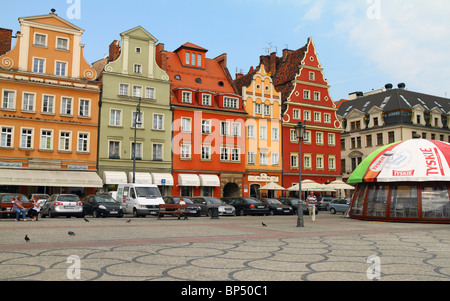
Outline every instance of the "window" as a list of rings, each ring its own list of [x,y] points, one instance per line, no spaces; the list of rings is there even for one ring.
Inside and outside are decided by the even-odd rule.
[[[311,121],[311,112],[309,111],[304,111],[304,121]]]
[[[259,139],[263,140],[267,140],[267,127],[265,126],[260,126],[259,129]]]
[[[113,109],[111,109],[110,112],[110,121],[109,125],[112,126],[121,126],[121,110]]]
[[[324,122],[327,123],[331,123],[331,114],[327,113],[324,113]]]
[[[182,116],[181,121],[181,131],[184,132],[191,132],[191,119],[189,118],[183,118]]]
[[[247,151],[247,164],[255,164],[255,152],[253,152],[249,151],[248,153]]]
[[[336,142],[335,141],[335,134],[333,133],[328,133],[328,145],[331,146],[335,146]]]
[[[66,69],[67,63],[63,62],[58,62],[57,60],[56,64],[55,75],[60,76],[66,76]]]
[[[297,136],[295,130],[296,129],[290,129],[290,141],[293,142],[298,142]]]
[[[142,66],[138,64],[134,64],[134,65],[133,69],[134,73],[140,73],[138,74],[142,73]]]
[[[237,98],[224,97],[224,106],[225,108],[229,108],[238,109],[239,107],[239,102]]]
[[[314,112],[314,122],[321,122],[321,113],[319,112]]]
[[[59,145],[58,150],[63,151],[70,151],[71,149],[71,132],[69,132],[63,131],[65,132],[60,132],[59,143]]]
[[[191,157],[191,145],[189,144],[182,144],[181,147],[181,158],[184,159],[190,159]]]
[[[220,134],[223,136],[228,136],[229,134],[229,122],[227,121],[221,121],[221,130]]]
[[[314,92],[314,101],[320,101],[320,92]]]
[[[32,112],[34,111],[35,95],[35,94],[28,93],[24,93],[23,96],[22,112],[23,111],[27,111]]]
[[[293,119],[300,119],[300,112],[302,112],[298,109],[293,109]]]
[[[298,154],[291,154],[290,159],[290,164],[291,168],[296,168],[300,167],[298,165]]]
[[[230,149],[225,147],[221,147],[220,150],[220,160],[223,161],[228,161],[229,159],[229,153]]]
[[[62,97],[61,104],[61,114],[64,115],[72,115],[72,98],[64,97]]]
[[[89,117],[90,115],[90,100],[82,99],[80,99],[80,105],[79,112],[79,116],[84,117]]]
[[[136,53],[141,53],[141,48],[140,47],[136,47],[135,50]]]
[[[163,130],[163,121],[164,115],[160,114],[154,114],[153,117],[153,129],[156,130]]]
[[[360,130],[361,128],[361,122],[359,121],[354,121],[349,125],[351,125],[351,129],[352,131],[355,130]]]
[[[42,34],[35,34],[34,46],[35,45],[45,47],[46,45],[46,40],[47,36]]]
[[[133,92],[132,96],[135,97],[141,97],[142,95],[142,87],[138,86],[133,86]]]
[[[394,143],[395,141],[395,132],[391,131],[392,132],[388,132],[388,143]]]
[[[211,95],[209,94],[202,94],[202,105],[205,106],[211,106]]]
[[[54,101],[54,96],[46,95],[43,96],[42,113],[53,113]]]
[[[271,164],[274,166],[278,166],[279,164],[279,153],[272,153],[271,156]]]
[[[188,65],[189,65],[190,61],[190,54],[191,53],[187,52],[185,54],[185,64]]]
[[[119,95],[122,96],[128,96],[128,92],[129,86],[128,84],[120,84],[119,89]]]
[[[138,142],[135,144],[133,141],[131,144],[131,159],[142,160],[142,143]]]
[[[182,102],[185,103],[192,103],[192,93],[190,92],[183,91],[182,94]]]
[[[24,149],[30,149],[34,146],[32,145],[33,139],[33,129],[27,129],[23,128],[21,134],[21,143],[20,147]]]
[[[231,126],[232,136],[236,137],[240,137],[241,135],[241,124],[239,123],[232,123]]]
[[[202,120],[202,133],[205,134],[210,134],[211,132],[211,120]]]
[[[255,103],[255,112],[253,113],[257,114],[261,114],[261,104],[259,103]]]
[[[150,87],[146,87],[145,90],[145,98],[148,99],[155,99],[155,89]]]
[[[372,135],[366,135],[366,147],[372,147]]]
[[[303,94],[303,98],[307,100],[311,99],[310,98],[310,91],[308,90],[304,90]]]
[[[163,159],[163,155],[162,150],[163,146],[164,145],[155,143],[154,145],[153,143],[153,161],[162,161]]]
[[[132,128],[142,129],[143,127],[143,113],[139,112],[133,112],[132,117]]]
[[[33,72],[38,73],[44,73],[44,68],[45,60],[43,59],[38,58],[34,58],[33,63]]]
[[[315,80],[315,76],[314,72],[309,72],[309,80],[314,81]]]
[[[316,144],[321,145],[323,145],[323,133],[321,132],[316,132]]]
[[[264,115],[269,116],[267,115],[271,115],[271,106],[269,105],[264,105]]]
[[[197,66],[200,67],[201,67],[202,57],[202,55],[201,54],[197,54]]]
[[[279,141],[279,128],[277,128],[273,127],[272,130],[271,140],[274,141]]]
[[[68,40],[64,38],[57,38],[57,43],[56,48],[62,50],[68,50]]]
[[[196,59],[195,53],[192,53],[191,58],[191,65],[194,66],[195,66],[195,57]]]
[[[261,152],[259,154],[259,164],[262,165],[266,165],[268,164],[267,159],[267,153]]]
[[[15,91],[10,91],[4,90],[3,93],[2,105],[2,109],[15,109]]]
[[[377,145],[383,145],[383,135],[382,133],[378,133],[377,136]]]
[[[247,138],[254,139],[255,137],[255,125],[247,125]]]
[[[317,155],[316,160],[316,168],[319,169],[324,169],[324,160],[323,155]]]
[[[120,159],[120,142],[118,141],[109,141],[109,159]]]
[[[80,152],[88,152],[89,150],[88,146],[89,138],[89,134],[87,133],[79,133],[78,136],[78,146],[77,151]]]
[[[53,134],[51,130],[41,130],[41,138],[40,149],[45,150],[51,150],[52,148],[52,134]]]
[[[1,136],[1,141],[0,146],[3,147],[11,147],[13,146],[12,142],[13,136],[13,128],[9,127],[2,127]]]
[[[311,131],[305,131],[303,139],[304,144],[305,143],[311,143]]]
[[[312,167],[311,161],[312,162],[311,158],[311,154],[304,154],[304,168],[307,169],[311,169]]]
[[[329,156],[328,161],[328,169],[331,170],[336,170],[336,157],[334,156]]]
[[[211,158],[211,147],[208,145],[202,145],[202,147],[201,151],[202,151],[201,155],[201,159],[204,160],[210,160]]]
[[[235,148],[231,149],[231,160],[235,162],[239,162],[240,160],[240,149],[238,148]]]

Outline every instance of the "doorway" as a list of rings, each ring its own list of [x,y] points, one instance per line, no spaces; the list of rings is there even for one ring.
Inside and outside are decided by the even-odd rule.
[[[240,191],[239,186],[235,183],[228,183],[224,186],[223,191],[223,197],[240,197]]]

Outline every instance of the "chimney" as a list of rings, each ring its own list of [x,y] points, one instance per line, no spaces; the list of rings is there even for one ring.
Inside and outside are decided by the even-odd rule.
[[[120,55],[121,51],[120,42],[117,40],[115,40],[110,44],[109,49],[109,56],[108,60],[109,62],[117,60],[117,59]]]
[[[12,36],[12,30],[8,29],[0,28],[0,55],[2,55],[6,53],[11,50]]]
[[[164,43],[160,43],[156,45],[156,61],[160,68],[166,71],[167,71],[167,52],[163,49],[165,48],[165,44]]]
[[[243,73],[236,73],[235,78],[236,79],[242,78],[243,77]]]
[[[285,61],[287,57],[291,52],[292,54],[292,50],[287,49],[283,49],[283,61]]]
[[[393,87],[394,86],[390,83],[389,83],[385,85],[385,89],[387,90],[391,90]]]
[[[267,72],[271,74],[275,74],[276,68],[276,60],[277,62],[276,52],[272,52],[270,55],[269,62],[269,70],[266,70]]]
[[[405,83],[399,83],[398,86],[399,89],[405,89],[406,86]]]

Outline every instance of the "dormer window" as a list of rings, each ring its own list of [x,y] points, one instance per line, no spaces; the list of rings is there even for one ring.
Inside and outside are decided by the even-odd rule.
[[[238,98],[224,97],[223,105],[225,108],[229,108],[238,109],[239,107],[239,100]]]

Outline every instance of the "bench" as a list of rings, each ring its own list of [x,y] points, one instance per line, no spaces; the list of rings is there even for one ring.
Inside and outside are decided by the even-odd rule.
[[[188,213],[187,209],[188,205],[186,204],[161,204],[160,206],[159,204],[158,215],[158,219],[160,219],[166,215],[172,215],[170,216],[174,217],[176,216],[179,220],[183,215],[184,219],[188,219],[187,214]]]
[[[10,216],[10,218],[13,213],[15,218],[16,212],[12,209],[13,205],[14,204],[10,203],[3,202],[2,204],[1,202],[0,214],[0,218],[3,218],[5,214],[7,217]],[[33,204],[31,203],[23,203],[23,205],[26,211],[27,216],[28,216],[28,212],[30,208],[33,208]]]

